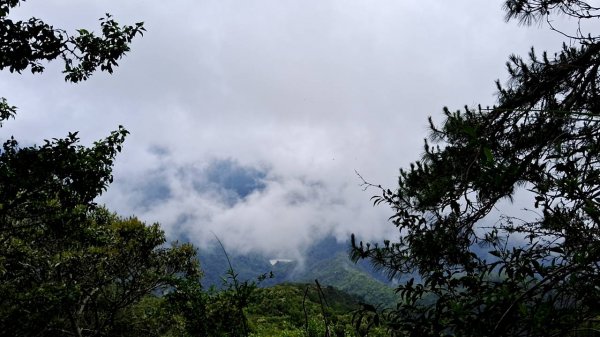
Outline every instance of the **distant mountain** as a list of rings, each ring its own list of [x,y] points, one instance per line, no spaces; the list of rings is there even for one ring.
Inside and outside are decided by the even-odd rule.
[[[229,258],[235,273],[237,274],[238,280],[256,280],[261,274],[278,271],[276,279],[269,281],[269,285],[282,282],[286,279],[281,277],[289,272],[287,270],[281,271],[273,266],[269,262],[270,257],[257,254],[237,254],[231,251],[228,251]],[[218,247],[213,249],[199,249],[200,264],[204,275],[203,276],[202,283],[205,288],[213,287],[220,288],[223,286],[229,266],[227,258],[221,248]]]
[[[350,261],[346,253],[341,252],[330,258],[321,260],[304,271],[301,275],[297,275],[297,281],[306,282],[317,280],[322,284],[334,287],[347,293],[361,298],[363,302],[375,305],[381,305],[385,307],[390,307],[397,303],[398,299],[391,285],[382,282]]]
[[[398,300],[391,284],[384,275],[374,270],[366,263],[353,264],[348,257],[349,244],[337,242],[332,236],[317,242],[307,249],[301,265],[298,261],[278,259],[274,257],[254,253],[245,255],[228,252],[229,257],[234,270],[239,280],[256,280],[260,274],[273,272],[274,278],[263,281],[259,286],[266,287],[287,282],[301,282],[314,283],[316,279],[324,286],[332,286],[358,297],[369,304],[391,306]],[[204,273],[203,286],[207,288],[213,286],[219,288],[223,286],[225,276],[229,267],[225,255],[219,246],[217,249],[207,250],[200,249],[199,253],[202,267]]]

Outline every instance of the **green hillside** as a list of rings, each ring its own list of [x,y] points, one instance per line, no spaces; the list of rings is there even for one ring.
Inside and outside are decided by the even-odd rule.
[[[377,306],[390,307],[394,305],[398,302],[398,298],[393,289],[362,270],[355,264],[350,261],[346,253],[340,252],[331,258],[322,260],[306,269],[303,274],[298,276],[299,281],[310,282],[316,279],[323,285],[332,286],[347,293],[358,297],[364,302]]]
[[[326,237],[312,245],[306,252],[302,262],[295,261],[270,264],[269,257],[255,253],[245,254],[237,254],[233,251],[229,253],[232,265],[240,280],[254,280],[263,273],[273,272],[274,278],[268,279],[260,283],[261,288],[283,283],[312,283],[317,279],[321,284],[332,286],[357,296],[364,302],[381,307],[393,307],[397,302],[397,297],[391,285],[382,281],[385,277],[375,271],[367,265],[356,264],[350,261],[348,254],[348,243],[338,242],[334,237]],[[229,266],[221,249],[200,249],[200,255],[202,268],[204,272],[203,284],[206,289],[213,285],[220,289],[223,285],[222,278]]]
[[[318,287],[314,284],[283,284],[256,290],[255,298],[246,310],[253,336],[258,337],[273,337],[286,336],[302,337],[325,336],[325,321],[332,336],[357,336],[352,325],[352,315],[359,307],[358,303],[362,299],[329,286],[323,286],[320,292]],[[384,330],[378,328],[373,328],[368,336],[385,336]]]

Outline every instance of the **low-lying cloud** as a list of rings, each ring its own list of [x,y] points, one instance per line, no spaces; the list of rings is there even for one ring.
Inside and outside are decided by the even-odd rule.
[[[113,76],[95,74],[89,81],[76,85],[64,83],[59,64],[50,65],[44,75],[0,73],[0,95],[20,108],[17,118],[1,128],[5,138],[12,135],[25,143],[37,143],[78,130],[86,145],[104,136],[123,123],[131,132],[115,167],[115,182],[99,201],[123,215],[136,215],[149,222],[159,221],[171,239],[187,239],[199,245],[207,244],[217,234],[231,250],[268,252],[283,258],[300,253],[310,243],[326,234],[345,240],[353,231],[366,240],[397,235],[387,220],[392,212],[384,207],[373,208],[369,199],[375,191],[362,191],[355,169],[371,182],[394,188],[399,168],[418,158],[427,130],[427,115],[439,120],[441,108],[494,103],[494,79],[505,80],[504,63],[509,53],[525,54],[533,43],[539,49],[558,49],[562,38],[549,31],[504,23],[499,2],[385,0],[374,2],[355,0],[284,1],[182,0],[80,1],[48,0],[41,2],[24,2],[13,14],[24,19],[34,15],[66,29],[85,28],[96,30],[97,20],[109,11],[122,23],[144,21],[148,32],[135,41]]]
[[[356,184],[342,184],[338,181],[315,180],[305,176],[279,176],[267,168],[245,166],[232,159],[216,159],[209,162],[175,166],[171,165],[141,172],[139,178],[117,183],[106,196],[113,202],[118,198],[121,212],[133,212],[146,221],[160,221],[171,239],[178,238],[206,246],[216,235],[223,239],[228,248],[241,253],[252,251],[279,256],[298,257],[306,247],[324,237],[332,235],[341,240],[347,240],[351,232],[358,232],[370,239],[381,239],[385,231],[385,220],[380,212],[356,204],[356,193],[361,191],[356,177]],[[160,156],[170,156],[165,150]]]

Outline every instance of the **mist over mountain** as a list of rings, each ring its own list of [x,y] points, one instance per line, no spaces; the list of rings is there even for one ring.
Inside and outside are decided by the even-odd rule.
[[[258,286],[265,287],[283,283],[314,283],[316,279],[324,286],[332,286],[351,294],[357,296],[367,303],[389,306],[396,302],[397,298],[393,290],[394,283],[388,279],[385,274],[372,268],[369,264],[363,261],[356,264],[350,261],[348,254],[350,243],[336,240],[332,235],[314,242],[304,253],[301,259],[288,259],[278,256],[270,256],[259,253],[251,253],[243,254],[227,251],[228,261],[222,248],[217,245],[207,249],[200,247],[199,254],[204,275],[202,283],[205,288],[215,287],[220,288],[224,287],[228,279],[227,272],[229,268],[229,261],[239,281],[256,281],[259,275],[273,273],[273,277],[260,282]]]

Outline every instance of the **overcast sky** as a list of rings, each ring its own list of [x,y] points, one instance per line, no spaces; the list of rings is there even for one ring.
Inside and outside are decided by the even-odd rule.
[[[495,104],[495,79],[506,80],[505,63],[510,53],[525,55],[533,44],[538,50],[558,51],[563,38],[544,27],[524,27],[504,22],[501,1],[367,0],[144,0],[30,1],[13,13],[13,18],[36,16],[60,28],[98,30],[98,19],[108,11],[121,23],[144,21],[147,32],[133,43],[132,49],[112,76],[97,73],[87,82],[75,85],[64,82],[60,64],[50,65],[43,75],[0,73],[0,95],[19,108],[17,118],[2,128],[3,138],[13,135],[22,142],[29,144],[79,131],[85,145],[104,137],[122,123],[131,133],[115,165],[115,182],[99,201],[123,215],[135,215],[149,222],[159,221],[171,238],[183,237],[202,245],[216,232],[230,249],[263,251],[281,257],[294,256],[316,237],[331,234],[343,241],[353,232],[366,240],[394,236],[394,227],[386,220],[392,213],[385,207],[373,208],[370,199],[376,190],[363,191],[355,170],[370,182],[394,188],[399,168],[419,158],[427,131],[427,116],[440,120],[442,108]]]

